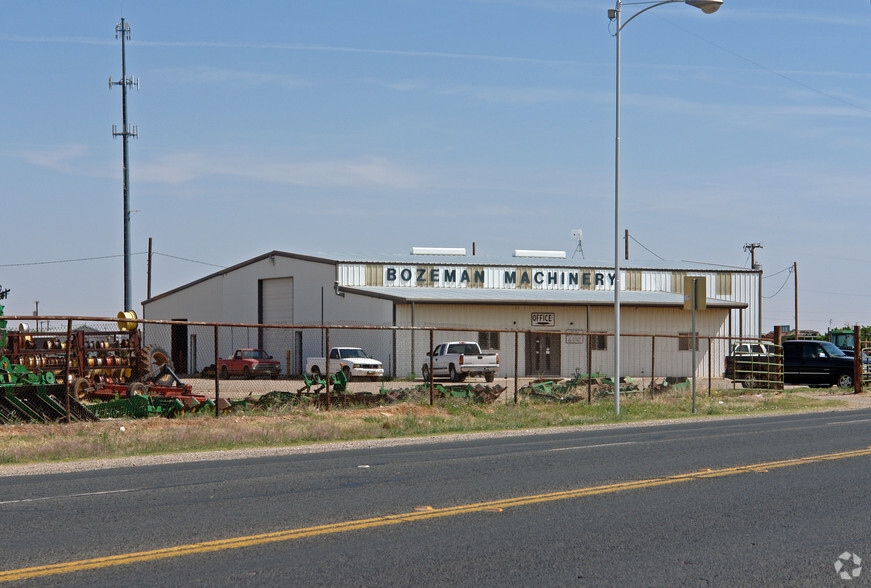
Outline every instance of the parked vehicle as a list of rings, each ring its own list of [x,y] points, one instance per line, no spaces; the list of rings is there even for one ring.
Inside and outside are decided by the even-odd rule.
[[[430,373],[430,364],[429,360],[422,365],[421,372],[425,380],[429,380],[433,377],[448,377],[451,381],[458,382],[465,380],[469,376],[483,376],[487,382],[492,382],[499,367],[499,356],[495,353],[484,353],[476,342],[448,342],[436,346],[432,353],[427,353],[427,358],[432,357],[432,373]]]
[[[220,359],[218,368],[221,378],[226,379],[232,376],[239,376],[249,379],[263,376],[275,379],[280,375],[280,362],[274,359],[262,349],[237,349],[231,359]]]
[[[759,349],[755,343],[750,347],[740,344],[733,353],[726,357],[724,377],[740,382],[744,387],[757,388],[770,388],[779,383],[805,385],[813,387],[823,387],[836,386],[849,388],[854,386],[854,358],[846,354],[831,342],[814,340],[788,340],[782,342],[782,356],[776,352],[776,345],[762,344],[763,350]]]
[[[330,372],[333,374],[343,371],[347,382],[356,377],[367,377],[377,380],[383,378],[384,371],[382,362],[368,355],[363,349],[356,347],[335,347],[330,350]],[[306,359],[305,371],[319,377],[327,373],[325,357],[314,357]]]
[[[808,385],[814,387],[826,387],[834,385],[846,388],[854,387],[854,358],[847,355],[833,343],[826,341],[804,340],[783,341],[784,361],[783,374],[785,383]]]
[[[773,343],[752,341],[735,343],[730,353],[724,359],[724,377],[739,382],[743,387],[758,388],[768,388],[773,383],[779,383],[781,358],[778,348]]]

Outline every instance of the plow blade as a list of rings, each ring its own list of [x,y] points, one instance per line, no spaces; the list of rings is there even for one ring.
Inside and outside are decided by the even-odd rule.
[[[7,424],[27,422],[57,422],[66,420],[66,403],[65,388],[64,384],[20,383],[22,384],[7,385],[0,387],[0,422]],[[77,400],[70,396],[70,419],[80,421],[94,421],[98,418]]]

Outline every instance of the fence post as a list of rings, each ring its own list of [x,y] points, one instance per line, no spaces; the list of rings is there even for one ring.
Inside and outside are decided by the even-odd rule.
[[[711,338],[709,337],[707,338],[708,344],[708,396],[711,397],[712,379],[712,345]]]
[[[592,335],[588,334],[587,337],[587,371],[587,404],[590,405],[592,396]],[[587,322],[589,326],[589,320]]]
[[[66,412],[66,421],[68,425],[71,421],[70,400],[70,366],[72,319],[68,318],[67,323],[65,364],[64,377],[65,384]]]
[[[518,356],[519,350],[519,333],[515,329],[514,336],[514,401],[515,405],[517,404],[519,399],[518,382],[518,364],[519,360]]]
[[[651,401],[654,397],[655,368],[655,347],[656,335],[654,334],[652,335],[651,358],[651,381],[650,385],[651,395]]]
[[[219,417],[220,409],[219,405],[220,403],[220,387],[219,383],[220,377],[219,352],[219,329],[216,324],[214,327],[214,351],[215,373],[215,418]]]
[[[325,363],[326,395],[326,410],[329,411],[331,404],[331,388],[330,383],[331,379],[330,358],[330,332],[329,327],[325,327],[325,346],[326,350],[325,357]]]
[[[775,349],[779,349],[780,356],[777,368],[778,383],[777,384],[777,390],[784,390],[783,373],[783,361],[784,363],[782,344],[782,335],[780,326],[774,326],[774,339]],[[735,370],[735,365],[733,362],[733,370]]]
[[[433,366],[433,356],[432,354],[434,346],[434,331],[431,327],[429,330],[429,355],[428,353],[429,361],[429,394],[430,406],[434,405],[434,388],[433,381],[434,383]],[[412,339],[414,336],[414,331],[411,331]],[[412,363],[413,365],[413,358]]]
[[[854,379],[854,393],[858,394],[862,392],[863,365],[861,345],[860,344],[860,328],[858,325],[854,325]]]

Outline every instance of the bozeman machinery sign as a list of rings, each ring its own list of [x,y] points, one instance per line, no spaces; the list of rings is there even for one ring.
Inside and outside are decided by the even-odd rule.
[[[405,286],[414,285],[425,286],[460,287],[473,286],[495,288],[542,287],[574,289],[579,288],[613,288],[614,273],[567,269],[475,268],[422,266],[404,267],[384,266],[383,282],[385,286]]]

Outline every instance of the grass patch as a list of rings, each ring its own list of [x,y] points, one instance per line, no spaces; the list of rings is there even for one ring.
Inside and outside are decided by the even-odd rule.
[[[613,397],[597,399],[592,403],[555,404],[522,397],[518,404],[479,405],[460,400],[443,400],[430,407],[425,401],[407,402],[383,407],[337,409],[327,412],[310,408],[280,407],[265,411],[241,411],[216,418],[212,415],[187,415],[176,419],[106,420],[96,423],[0,425],[0,465],[136,456],[198,451],[285,446],[340,441],[418,436],[453,433],[512,430],[597,424],[633,422],[658,419],[693,418],[691,397],[676,393],[659,396],[654,400],[640,398],[638,394],[621,396],[621,415],[614,416]],[[825,409],[844,405],[841,400],[809,398],[791,393],[752,393],[730,390],[697,397],[697,416],[711,416],[765,414]]]

